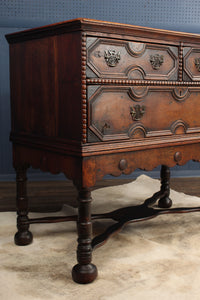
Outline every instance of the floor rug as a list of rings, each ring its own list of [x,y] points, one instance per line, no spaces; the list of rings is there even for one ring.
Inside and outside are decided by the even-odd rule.
[[[51,299],[60,300],[91,300],[154,299],[170,300],[175,299],[200,299],[200,212],[185,214],[164,215],[148,221],[129,224],[119,233],[111,237],[105,245],[94,251],[93,256],[93,262],[98,268],[98,278],[91,284],[81,285],[74,283],[71,278],[71,270],[76,261],[76,247],[77,243],[76,226],[74,222],[51,224],[39,224],[31,225],[31,230],[35,238],[31,245],[23,247],[16,246],[13,241],[13,237],[16,230],[16,217],[14,212],[0,213],[0,300]],[[121,207],[140,204],[160,188],[159,180],[152,179],[142,174],[137,180],[130,183],[114,187],[108,187],[96,190],[92,193],[93,199],[92,207],[93,213],[110,211]],[[186,206],[200,206],[200,198],[176,192],[172,190],[170,195],[173,201],[173,207]],[[70,215],[76,213],[76,209],[66,204],[61,212],[52,214],[31,213],[31,217],[39,217],[48,215]],[[111,221],[94,221],[93,227],[94,235],[101,233]]]

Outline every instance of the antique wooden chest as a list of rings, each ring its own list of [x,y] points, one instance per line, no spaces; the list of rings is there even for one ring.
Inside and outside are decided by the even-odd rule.
[[[70,220],[78,220],[78,263],[73,269],[73,279],[78,282],[85,283],[93,281],[97,274],[97,269],[91,262],[92,249],[98,244],[102,244],[111,232],[99,240],[92,240],[92,227],[90,207],[91,203],[90,189],[94,186],[95,182],[107,174],[118,176],[122,174],[129,174],[137,168],[150,171],[155,167],[161,165],[161,191],[148,204],[160,199],[159,208],[169,208],[172,203],[169,197],[169,167],[185,164],[189,160],[200,161],[200,36],[196,35],[86,19],[73,20],[7,35],[6,37],[10,45],[10,68],[12,127],[10,138],[13,144],[13,162],[17,175],[17,191],[18,231],[15,237],[15,242],[20,245],[29,244],[32,240],[32,233],[28,230],[30,224],[37,221],[28,218],[28,203],[26,193],[26,171],[29,166],[56,174],[62,172],[73,181],[79,192],[79,206],[78,219],[73,215]],[[123,211],[120,218],[127,222],[131,222],[131,217],[124,217],[127,212]],[[115,215],[114,220],[122,221]],[[149,217],[148,212],[143,219]],[[51,221],[46,219],[40,222]]]

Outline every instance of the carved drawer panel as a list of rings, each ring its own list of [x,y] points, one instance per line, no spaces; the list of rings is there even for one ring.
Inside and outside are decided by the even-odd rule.
[[[184,80],[187,81],[193,80],[198,81],[200,80],[200,48],[195,48],[185,47],[184,50]]]
[[[90,78],[94,77],[111,78],[141,79],[166,80],[177,80],[178,68],[178,48],[173,46],[168,46],[164,45],[147,43],[105,39],[101,38],[87,37],[87,77]]]
[[[88,86],[88,93],[89,97],[88,102],[88,142],[125,139],[137,139],[178,134],[196,133],[200,131],[200,114],[199,97],[197,91],[200,92],[200,88],[156,87],[120,87],[102,86],[96,87]]]

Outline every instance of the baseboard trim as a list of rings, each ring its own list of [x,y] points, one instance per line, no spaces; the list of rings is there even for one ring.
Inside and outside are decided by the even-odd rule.
[[[38,173],[34,172],[35,173],[28,173],[28,177],[27,175],[29,181],[52,181],[67,180],[64,174],[50,175],[52,174],[39,172]],[[107,175],[103,178],[108,179],[112,179],[116,178],[116,180],[120,178],[125,178],[129,179],[133,178],[134,179],[143,174],[144,174],[153,178],[160,178],[160,171],[158,170],[148,171],[144,171],[136,170],[136,171],[129,175],[122,175],[119,177],[114,177],[110,175]],[[200,170],[173,170],[172,168],[171,173],[171,177],[176,178],[199,177],[200,177]],[[11,173],[13,174],[1,174],[0,177],[0,182],[16,181],[15,180],[15,173]]]

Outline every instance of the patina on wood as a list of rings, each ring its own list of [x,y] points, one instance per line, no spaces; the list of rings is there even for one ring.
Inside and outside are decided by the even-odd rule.
[[[127,210],[117,211],[109,216],[121,215],[114,230],[119,229],[126,223],[139,218],[143,219],[164,213],[179,212],[175,210],[168,210],[172,203],[169,197],[169,167],[185,164],[189,160],[200,161],[200,107],[199,103],[200,89],[199,57],[200,47],[200,35],[190,34],[87,19],[77,19],[8,35],[6,37],[10,45],[10,73],[12,122],[10,138],[13,144],[13,163],[17,173],[17,193],[18,231],[16,235],[16,243],[22,245],[30,243],[33,239],[28,227],[32,223],[77,220],[78,235],[77,264],[73,269],[73,278],[76,282],[85,283],[93,281],[97,275],[97,270],[91,261],[92,248],[104,242],[92,240],[92,221],[90,189],[107,174],[118,176],[131,173],[136,169],[151,170],[161,164],[161,190],[150,201],[159,200],[159,211],[143,205],[139,208],[131,208],[131,217]],[[26,195],[26,177],[25,172],[28,165],[55,174],[62,172],[71,179],[79,192],[79,208],[78,217],[74,216],[62,219],[28,220],[28,199]],[[104,233],[104,241],[112,231],[108,228],[108,235]]]

